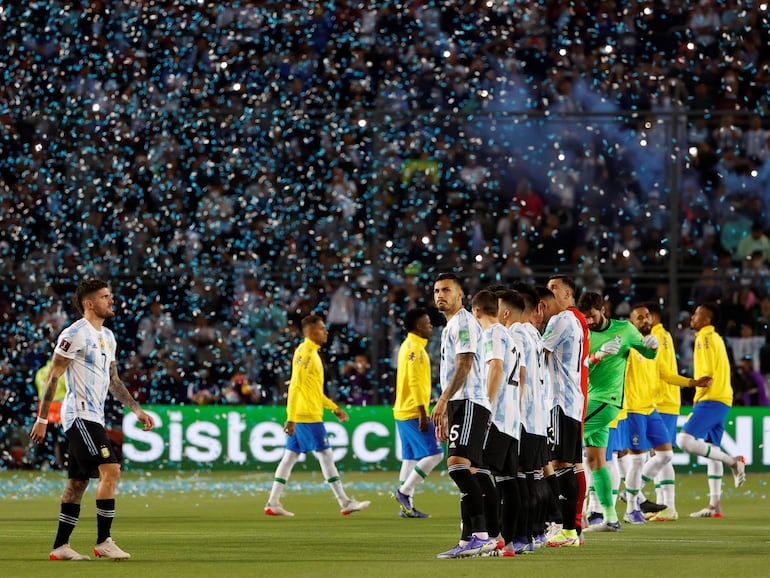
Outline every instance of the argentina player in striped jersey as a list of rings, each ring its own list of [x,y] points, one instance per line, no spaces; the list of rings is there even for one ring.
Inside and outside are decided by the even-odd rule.
[[[481,380],[478,349],[481,327],[471,313],[463,307],[464,294],[460,279],[452,273],[441,273],[434,282],[434,299],[437,309],[445,314],[447,323],[442,332],[441,341],[440,383],[442,391],[430,415],[439,440],[447,442],[447,463],[449,474],[461,492],[462,535],[457,545],[449,550],[438,554],[437,558],[459,558],[486,553],[494,549],[497,543],[490,539],[487,531],[482,491],[471,468],[483,467],[483,444],[490,417],[490,404],[486,387]]]
[[[520,505],[516,479],[518,464],[520,425],[520,344],[499,321],[498,314],[499,308],[497,295],[490,290],[481,290],[472,299],[472,311],[482,328],[480,352],[482,380],[486,384],[491,405],[491,422],[484,445],[484,462],[487,469],[479,469],[477,475],[484,494],[488,533],[497,539],[497,548],[511,556],[514,552],[513,544]],[[493,474],[496,484],[491,480]]]

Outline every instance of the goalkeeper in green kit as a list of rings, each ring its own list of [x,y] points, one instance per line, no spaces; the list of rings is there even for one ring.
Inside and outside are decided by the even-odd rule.
[[[587,463],[592,473],[593,485],[604,512],[604,523],[586,528],[585,531],[619,531],[621,527],[613,502],[610,474],[606,466],[606,450],[608,443],[609,425],[618,414],[623,404],[625,369],[630,348],[635,349],[648,359],[654,359],[657,353],[658,341],[652,334],[643,338],[639,331],[628,321],[617,320],[606,317],[603,297],[597,293],[590,292],[581,295],[577,305],[585,317],[589,330],[589,376],[587,406],[584,422],[584,441]]]

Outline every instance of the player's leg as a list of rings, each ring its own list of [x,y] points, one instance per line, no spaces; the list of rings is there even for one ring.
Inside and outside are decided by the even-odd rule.
[[[619,409],[604,403],[589,400],[584,429],[587,462],[590,468],[594,482],[594,487],[603,510],[604,522],[601,526],[611,529],[619,528],[618,518],[613,504],[611,480],[609,472],[606,466],[606,449],[609,439],[609,424],[617,416]]]
[[[294,466],[299,459],[300,453],[291,449],[287,446],[281,460],[278,465],[274,475],[274,479],[268,501],[264,509],[265,514],[275,516],[293,516],[294,514],[286,510],[281,503],[281,498],[292,472]]]
[[[89,560],[89,557],[78,553],[70,547],[69,542],[70,537],[79,519],[82,498],[89,484],[89,480],[69,479],[62,495],[57,532],[49,559],[54,560]],[[72,459],[69,466],[72,467]]]

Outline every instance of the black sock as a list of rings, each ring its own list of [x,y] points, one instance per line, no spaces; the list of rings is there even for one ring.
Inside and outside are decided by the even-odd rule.
[[[554,474],[545,478],[548,485],[547,508],[546,520],[556,523],[562,523],[562,513],[561,502],[559,498],[561,493],[560,482],[558,476]]]
[[[576,529],[577,498],[579,489],[577,477],[573,467],[560,469],[557,473],[559,481],[559,486],[565,499],[560,502],[563,522],[563,528],[570,530]]]
[[[500,502],[495,484],[489,472],[483,470],[477,472],[474,476],[482,492],[487,531],[491,537],[496,537],[500,532],[499,507]]]
[[[101,543],[111,536],[111,527],[115,512],[115,499],[97,499],[96,502],[97,524],[98,533],[97,540],[97,544]]]
[[[53,547],[55,549],[69,542],[70,536],[78,521],[81,507],[80,504],[72,503],[62,503],[61,506],[57,533]]]
[[[516,536],[518,520],[521,507],[517,480],[513,477],[506,477],[498,481],[497,487],[502,499],[502,511],[500,524],[502,536],[506,544],[512,541]]]
[[[461,509],[468,518],[468,524],[469,528],[464,528],[464,533],[485,532],[486,527],[483,498],[481,490],[476,480],[470,470],[469,466],[462,464],[449,465],[449,475],[457,486],[461,493]]]
[[[517,541],[529,542],[530,538],[530,511],[532,498],[529,491],[529,486],[526,475],[521,471],[517,476],[516,482],[521,506],[516,526],[515,535]]]

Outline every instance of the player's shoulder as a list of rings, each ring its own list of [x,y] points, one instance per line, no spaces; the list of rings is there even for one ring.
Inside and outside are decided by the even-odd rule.
[[[77,334],[86,332],[88,330],[89,324],[85,318],[81,318],[71,324],[63,329],[60,334],[60,337],[67,338],[71,338],[77,335]]]

